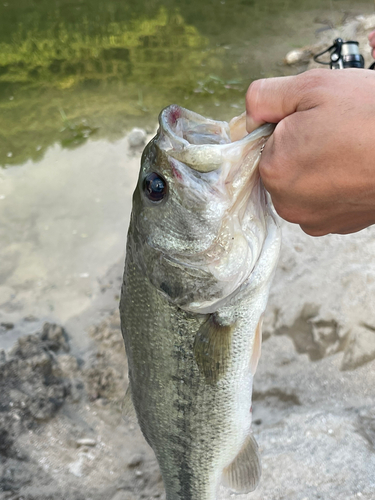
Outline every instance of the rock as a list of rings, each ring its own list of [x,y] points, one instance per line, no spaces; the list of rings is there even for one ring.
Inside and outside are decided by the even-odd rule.
[[[349,340],[344,353],[344,356],[341,367],[342,370],[352,370],[366,363],[375,359],[375,330],[364,325],[358,325],[355,329],[350,332]]]
[[[144,146],[146,142],[147,136],[146,131],[142,129],[136,127],[131,130],[131,131],[128,135],[127,139],[128,139],[129,146],[135,148]]]
[[[77,447],[78,446],[82,446],[95,447],[97,443],[95,439],[87,438],[83,438],[76,440]]]
[[[0,323],[0,332],[2,328],[4,330],[7,331],[5,330],[10,330],[14,328],[14,324],[10,322],[4,322]]]
[[[284,61],[287,65],[301,64],[302,63],[304,64],[308,62],[311,56],[311,50],[307,49],[294,49],[286,54]]]

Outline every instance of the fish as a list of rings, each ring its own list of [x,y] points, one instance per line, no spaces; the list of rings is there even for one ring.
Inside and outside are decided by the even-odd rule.
[[[262,320],[280,249],[280,230],[270,197],[261,183],[258,168],[261,152],[275,127],[268,123],[250,134],[246,134],[244,114],[228,122],[212,120],[176,105],[170,105],[159,114],[159,130],[143,151],[138,182],[135,190],[127,239],[125,266],[120,301],[121,326],[128,360],[129,386],[126,393],[124,405],[126,415],[136,414],[143,435],[155,453],[164,483],[167,500],[216,500],[220,483],[237,494],[253,491],[259,483],[261,472],[260,453],[251,428],[253,379],[260,355]]]

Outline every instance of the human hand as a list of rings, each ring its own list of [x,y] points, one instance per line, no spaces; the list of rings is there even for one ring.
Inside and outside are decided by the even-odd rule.
[[[259,164],[260,174],[266,189],[270,192],[276,211],[286,220],[299,224],[304,231],[314,237],[332,233],[345,234],[355,232],[375,223],[375,71],[360,69],[333,70],[315,69],[296,76],[257,80],[250,85],[246,96],[247,128],[250,132],[255,126],[265,122],[277,123],[274,133],[267,142]]]
[[[372,56],[375,60],[375,30],[368,35],[368,37],[369,43],[372,49]]]

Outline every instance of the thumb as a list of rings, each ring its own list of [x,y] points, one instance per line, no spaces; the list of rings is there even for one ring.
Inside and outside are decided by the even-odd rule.
[[[253,123],[259,124],[264,122],[277,123],[294,112],[306,109],[313,107],[309,103],[308,95],[316,85],[322,82],[326,75],[321,73],[327,70],[312,70],[296,76],[274,78],[255,80],[249,87],[246,96],[247,127],[253,129]]]

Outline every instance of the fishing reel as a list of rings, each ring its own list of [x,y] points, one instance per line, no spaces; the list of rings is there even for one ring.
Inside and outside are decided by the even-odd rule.
[[[334,40],[333,45],[313,56],[314,61],[320,64],[329,65],[331,69],[360,68],[364,69],[364,58],[359,51],[359,43],[356,41],[345,41],[340,38]],[[329,52],[330,56],[330,61],[325,61],[321,60],[320,57]],[[368,68],[371,69],[375,69],[375,62]]]

